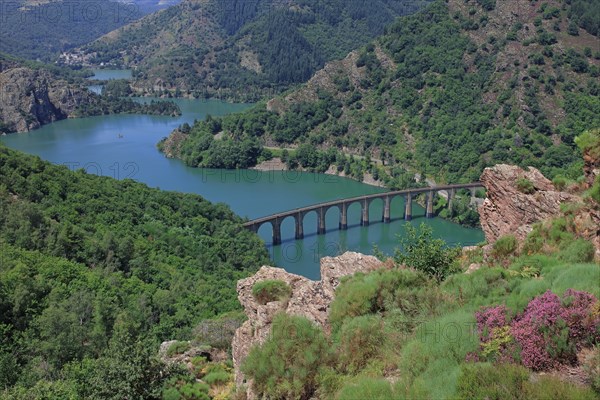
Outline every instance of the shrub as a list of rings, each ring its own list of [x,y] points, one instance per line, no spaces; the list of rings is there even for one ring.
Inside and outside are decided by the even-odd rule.
[[[557,175],[552,181],[553,184],[555,188],[559,191],[563,191],[565,188],[567,184],[567,180],[564,176],[560,175]]]
[[[532,182],[529,180],[525,178],[521,178],[517,179],[516,184],[517,190],[525,194],[531,194],[535,192],[535,188]]]
[[[272,398],[310,398],[316,390],[317,374],[319,369],[329,363],[331,359],[331,353],[330,346],[321,330],[308,320],[302,317],[279,314],[274,318],[271,335],[263,345],[254,347],[241,366],[242,372],[248,377],[254,380],[254,387],[259,397]]]
[[[288,284],[280,280],[263,280],[265,281],[256,282],[252,288],[252,295],[260,304],[264,305],[270,302],[288,299],[292,291]]]
[[[508,322],[507,310],[505,306],[500,306],[484,308],[475,314],[477,323],[477,328],[481,343],[481,349],[480,354],[467,354],[467,359],[479,360],[480,358],[485,361],[494,361],[509,362],[513,360],[516,352],[515,340],[512,336]]]
[[[457,385],[457,398],[464,399],[517,399],[522,398],[522,385],[529,377],[529,372],[523,367],[511,364],[502,364],[496,365],[484,363],[469,364],[469,363],[462,366]]]
[[[221,370],[222,371],[215,371],[208,374],[202,378],[203,381],[212,386],[215,385],[219,385],[228,383],[231,379],[232,377],[233,376],[225,371]]]
[[[377,312],[385,311],[387,306],[395,306],[394,300],[401,296],[405,302],[411,295],[401,290],[406,288],[415,290],[427,286],[428,281],[425,275],[412,270],[396,269],[394,270],[380,270],[367,274],[359,273],[342,281],[336,290],[336,295],[331,307],[330,318],[334,331],[340,328],[344,319]]]
[[[392,399],[394,397],[391,385],[387,380],[380,378],[375,378],[363,377],[342,387],[335,398],[338,400],[352,400],[361,399],[384,400]]]
[[[536,224],[534,224],[532,231],[528,234],[522,248],[522,253],[529,255],[539,252],[543,247],[545,243],[545,239],[542,235],[543,226],[539,223]]]
[[[589,152],[595,158],[600,158],[600,129],[593,129],[585,132],[579,136],[574,139],[576,143],[582,152]]]
[[[366,366],[368,362],[378,355],[382,351],[385,340],[385,335],[383,329],[383,320],[378,316],[370,316],[361,316],[345,321],[341,328],[339,335],[338,360],[341,368],[351,373],[356,373]]]
[[[584,369],[588,375],[590,380],[591,387],[600,395],[600,346],[596,346],[593,353],[588,360],[584,363]]]
[[[183,341],[176,341],[169,346],[166,352],[167,356],[171,357],[178,354],[182,354],[186,351],[190,349],[191,345],[189,342]]]
[[[402,250],[397,250],[395,254],[394,259],[398,264],[402,264],[422,272],[436,279],[438,282],[443,280],[455,271],[454,262],[461,252],[459,247],[449,248],[443,240],[439,239],[433,239],[432,234],[432,229],[425,224],[421,224],[418,230],[414,228],[411,224],[406,224],[406,236],[401,238]]]
[[[495,259],[502,260],[507,259],[509,256],[514,255],[517,250],[518,244],[516,237],[513,235],[506,235],[501,237],[493,244],[492,251],[492,255]]]
[[[522,399],[541,400],[553,399],[576,400],[592,400],[598,398],[590,388],[577,385],[552,376],[538,376],[535,381],[528,381],[523,383]]]
[[[457,397],[461,399],[512,399],[517,400],[534,399],[538,400],[557,399],[596,399],[595,395],[589,388],[581,387],[552,376],[537,376],[535,380],[529,380],[529,371],[521,366],[509,364],[502,364],[496,365],[479,363],[463,365],[458,381],[457,390]]]
[[[592,243],[586,240],[582,239],[578,239],[573,241],[567,242],[567,245],[562,249],[558,255],[559,259],[571,263],[578,263],[591,262],[594,260],[595,252],[595,248]]]
[[[506,319],[506,309],[502,306],[486,308],[476,313],[480,342],[480,352],[467,358],[477,360],[480,356],[489,359],[499,359],[503,361],[520,361],[527,367],[537,371],[547,370],[562,364],[571,364],[577,360],[576,351],[585,346],[600,341],[600,313],[594,313],[598,301],[592,294],[568,289],[562,299],[550,291],[536,297],[528,304],[523,313],[519,315],[510,323],[502,324]],[[520,354],[516,352],[515,341],[520,349]],[[510,330],[504,329],[510,326]]]
[[[182,400],[186,399],[203,400],[209,400],[210,398],[208,394],[209,390],[209,386],[203,383],[190,381],[186,378],[174,378],[168,381],[162,393],[162,399],[167,400]]]

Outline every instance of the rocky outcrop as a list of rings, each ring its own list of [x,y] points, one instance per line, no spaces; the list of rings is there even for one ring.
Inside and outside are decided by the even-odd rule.
[[[69,84],[63,80],[54,78],[49,72],[42,70],[35,70],[20,66],[12,68],[4,69],[0,74],[0,121],[4,126],[4,130],[16,132],[23,132],[38,128],[42,125],[74,116],[75,112],[80,105],[93,103],[97,100],[92,94],[81,88]]]
[[[499,237],[509,234],[514,234],[518,240],[524,240],[531,230],[532,224],[560,213],[560,204],[564,202],[577,201],[581,198],[565,192],[556,191],[551,181],[544,177],[539,170],[531,167],[526,171],[516,166],[504,165],[497,165],[493,167],[485,169],[480,179],[487,190],[488,196],[479,208],[481,224],[488,243],[494,243]],[[533,188],[525,193],[519,189],[518,182],[530,182]]]
[[[162,342],[159,349],[158,358],[166,364],[178,364],[184,366],[190,373],[194,373],[193,359],[200,356],[211,362],[224,362],[228,360],[229,356],[227,351],[225,350],[202,345],[197,345],[191,342],[183,342],[187,344],[187,349],[180,353],[169,355],[169,349],[171,346],[181,342],[176,340]]]
[[[331,332],[328,317],[330,305],[334,297],[334,293],[342,277],[359,272],[367,272],[381,268],[385,265],[375,257],[352,252],[348,252],[338,257],[326,257],[321,259],[321,281],[312,281],[304,277],[289,273],[282,269],[264,266],[253,276],[239,281],[237,285],[238,298],[243,307],[248,319],[236,332],[232,344],[232,351],[236,383],[238,387],[246,383],[243,375],[240,371],[240,366],[253,346],[264,343],[270,333],[272,320],[277,313],[284,312],[291,315],[303,316],[312,321],[326,332]],[[252,295],[252,288],[254,284],[264,280],[280,280],[286,282],[292,290],[289,300],[272,302],[262,305],[257,302]]]

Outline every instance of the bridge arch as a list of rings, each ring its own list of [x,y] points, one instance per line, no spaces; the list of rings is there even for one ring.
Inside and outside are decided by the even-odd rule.
[[[473,193],[475,189],[484,187],[480,182],[473,183],[437,186],[386,192],[331,201],[276,214],[246,222],[243,226],[257,233],[266,224],[271,224],[273,231],[273,245],[281,244],[281,225],[288,217],[293,217],[295,221],[296,238],[301,239],[304,235],[304,218],[314,211],[317,218],[317,234],[324,234],[326,230],[326,215],[331,208],[338,207],[340,218],[339,229],[346,229],[348,224],[348,218],[351,208],[355,207],[354,204],[359,203],[361,225],[368,225],[370,221],[370,209],[375,200],[383,202],[382,221],[388,224],[391,220],[391,212],[394,201],[398,197],[404,197],[404,218],[409,221],[412,217],[412,202],[415,195],[423,192],[426,196],[427,202],[426,216],[429,218],[433,217],[433,197],[440,191],[447,191],[450,205],[454,193],[461,189],[466,189]]]

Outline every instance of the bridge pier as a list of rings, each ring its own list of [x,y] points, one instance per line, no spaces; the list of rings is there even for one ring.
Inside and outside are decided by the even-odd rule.
[[[427,195],[427,201],[426,214],[426,218],[433,218],[434,216],[433,208],[433,204],[434,192],[433,191],[429,191]]]
[[[342,203],[341,207],[340,208],[340,216],[339,229],[342,230],[347,230],[347,212],[348,206],[346,203]]]
[[[281,243],[281,222],[278,218],[276,220],[272,222],[273,232],[273,233],[272,239],[274,247],[276,245],[280,245]]]
[[[382,221],[384,223],[390,223],[391,219],[391,214],[390,216],[391,210],[390,211],[391,205],[391,197],[387,196],[389,197],[385,197],[384,202],[384,208],[383,212]]]
[[[362,203],[362,212],[361,225],[364,226],[368,226],[369,224],[369,202],[366,200],[365,199]]]
[[[455,189],[451,189],[447,191],[448,195],[448,210],[452,211],[452,204],[455,197],[456,193]]]
[[[296,240],[300,240],[304,238],[303,227],[303,218],[304,216],[300,213],[298,213],[295,217],[295,238]]]
[[[321,235],[326,233],[325,210],[326,211],[322,206],[318,211],[318,227],[317,232],[320,236]]]
[[[405,221],[411,221],[412,219],[412,193],[407,193],[406,195],[405,208],[405,213],[404,217]]]

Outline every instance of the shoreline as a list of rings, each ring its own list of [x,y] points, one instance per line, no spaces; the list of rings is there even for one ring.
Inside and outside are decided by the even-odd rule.
[[[348,176],[342,171],[338,173],[336,166],[332,165],[324,173],[316,172],[316,173],[333,176],[337,176],[349,179],[371,186],[382,188],[386,188],[383,182],[374,180],[370,173],[364,173],[364,177],[362,182]],[[264,161],[253,167],[247,168],[251,170],[264,171],[288,171],[290,170],[284,162],[283,163],[279,157],[275,157],[270,160]],[[312,172],[304,168],[298,168],[293,171],[306,172]]]

